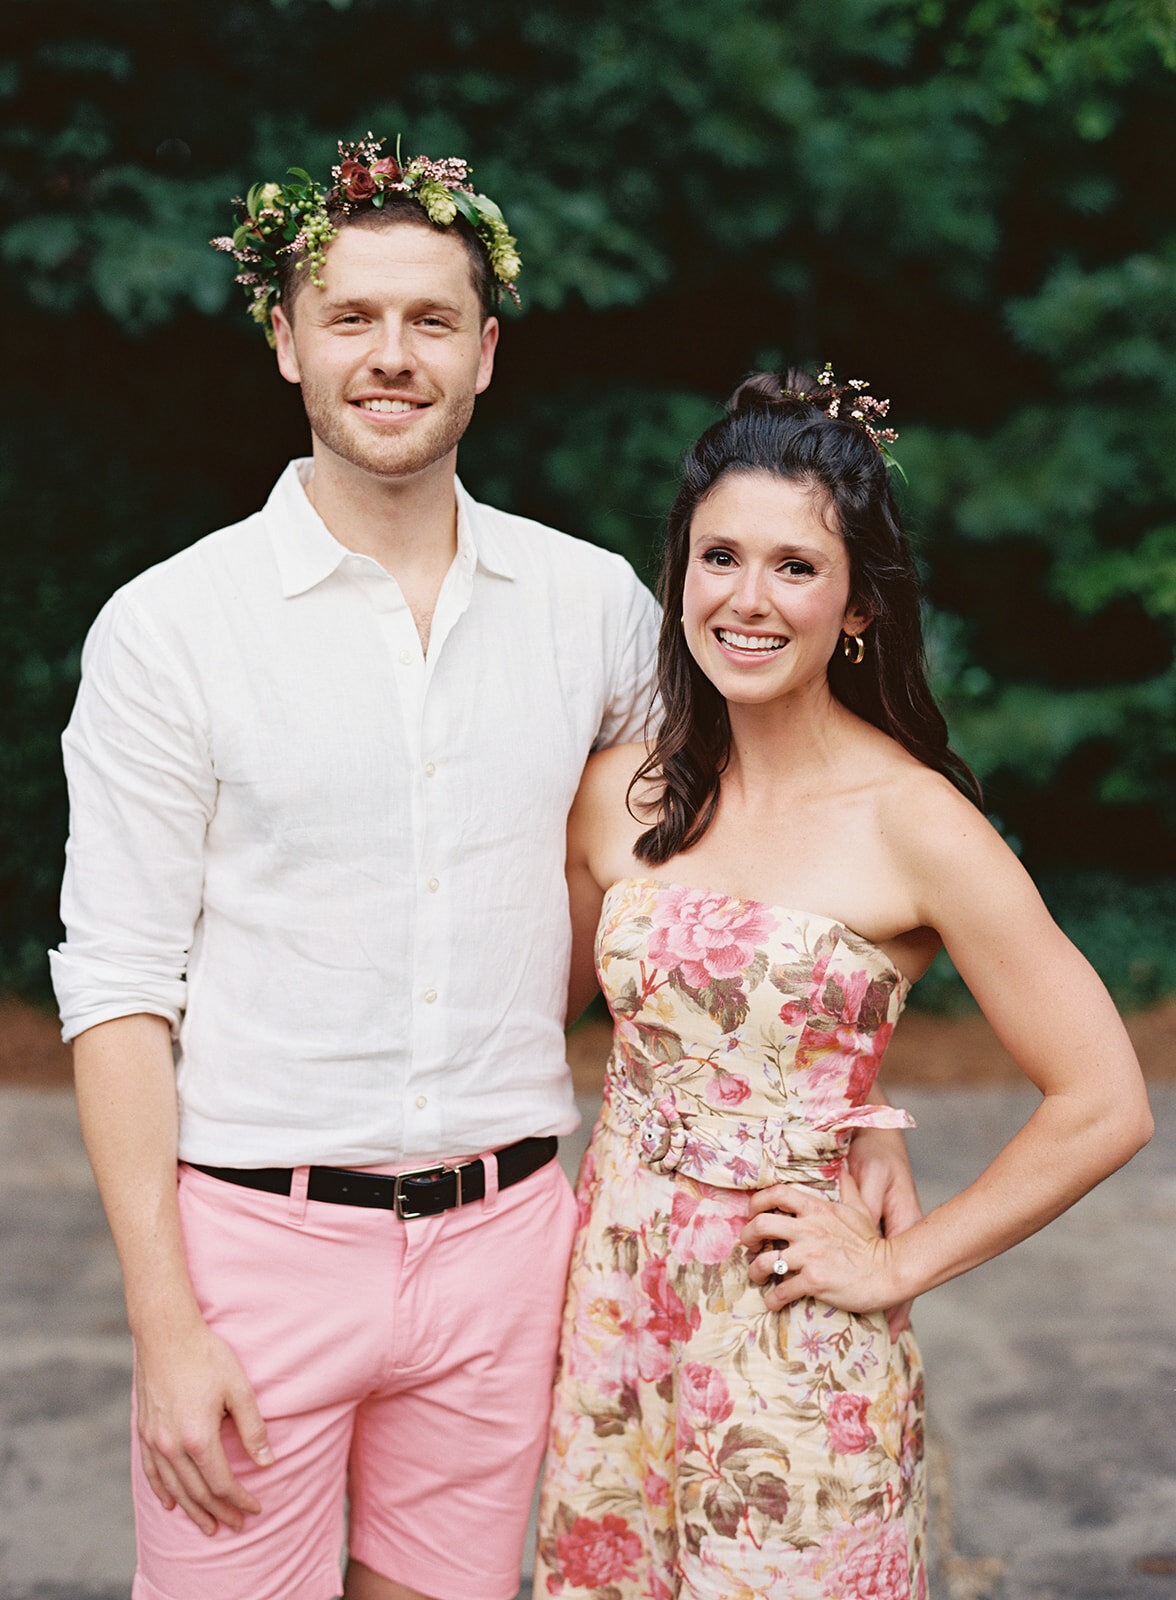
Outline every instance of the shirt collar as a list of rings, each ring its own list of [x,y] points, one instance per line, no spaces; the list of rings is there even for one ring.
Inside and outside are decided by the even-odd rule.
[[[300,458],[290,462],[278,480],[262,512],[277,562],[283,598],[290,598],[305,592],[333,573],[349,553],[330,533],[310,502],[305,491],[313,471],[312,458]]]
[[[350,552],[332,536],[305,494],[313,469],[312,458],[300,458],[289,463],[268,498],[263,513],[278,567],[283,598],[290,598],[302,594],[334,573]],[[458,513],[458,562],[469,569],[475,562],[496,576],[513,579],[515,574],[502,542],[484,510],[455,478]]]
[[[493,575],[513,580],[515,576],[514,568],[504,544],[492,523],[492,515],[465,490],[459,479],[455,479],[458,508],[458,536],[459,560],[465,552],[472,553],[481,567]]]

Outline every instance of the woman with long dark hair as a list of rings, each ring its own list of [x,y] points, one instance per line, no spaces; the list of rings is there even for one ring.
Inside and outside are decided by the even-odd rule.
[[[570,1014],[587,1002],[599,978],[616,1022],[604,1106],[580,1176],[581,1225],[572,1265],[541,1515],[536,1594],[623,1600],[778,1595],[789,1600],[925,1596],[922,1375],[912,1333],[886,1311],[1003,1251],[1050,1221],[1146,1143],[1152,1125],[1139,1067],[1103,984],[1052,921],[1022,867],[981,814],[976,780],[952,750],[923,672],[917,579],[889,482],[883,403],[854,385],[794,372],[750,378],[689,453],[667,531],[659,669],[663,720],[652,746],[613,748],[589,763],[569,825],[568,874],[574,929]],[[993,1026],[1043,1098],[1026,1125],[971,1186],[902,1231],[881,1234],[845,1158],[854,1131],[907,1121],[878,1098],[874,1078],[908,992],[944,945]]]

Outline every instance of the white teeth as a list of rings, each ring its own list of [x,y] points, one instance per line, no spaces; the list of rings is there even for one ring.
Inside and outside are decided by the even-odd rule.
[[[777,650],[786,644],[787,640],[780,636],[751,636],[739,634],[719,628],[717,634],[720,641],[727,647],[752,653],[766,653]]]
[[[411,411],[419,408],[413,403],[400,400],[384,399],[366,399],[358,402],[361,408],[376,412],[387,413],[402,413]]]

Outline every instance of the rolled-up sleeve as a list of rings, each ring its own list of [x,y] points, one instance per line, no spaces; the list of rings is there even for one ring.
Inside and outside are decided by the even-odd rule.
[[[619,562],[623,573],[622,592],[612,613],[619,620],[612,663],[611,693],[594,748],[598,749],[643,739],[651,712],[655,692],[657,642],[661,613],[653,597],[632,571],[627,562]]]
[[[217,801],[205,710],[197,687],[165,645],[143,606],[123,592],[98,617],[85,646],[80,691],[62,742],[70,802],[70,827],[61,905],[67,938],[49,957],[66,1041],[100,1022],[144,1012],[161,1016],[176,1030],[186,1004],[186,970],[201,908],[204,838]]]

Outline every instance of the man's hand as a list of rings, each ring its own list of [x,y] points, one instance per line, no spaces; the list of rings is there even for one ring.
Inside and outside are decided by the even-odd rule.
[[[865,1206],[887,1237],[903,1232],[921,1220],[923,1213],[915,1185],[904,1135],[897,1129],[866,1128],[856,1131],[849,1146],[847,1165]],[[910,1326],[911,1301],[889,1309],[887,1316],[892,1338]]]
[[[167,1511],[179,1506],[207,1536],[215,1533],[219,1523],[239,1532],[247,1514],[258,1515],[262,1506],[233,1475],[221,1441],[223,1417],[229,1415],[250,1458],[259,1466],[271,1465],[274,1459],[254,1393],[234,1353],[201,1321],[187,1335],[169,1340],[166,1349],[148,1350],[140,1341],[136,1346],[137,1420],[143,1468],[151,1488]]]

